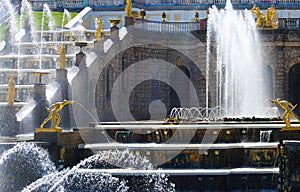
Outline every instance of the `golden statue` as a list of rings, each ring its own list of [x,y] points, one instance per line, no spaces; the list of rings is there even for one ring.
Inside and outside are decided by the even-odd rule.
[[[132,13],[132,4],[131,0],[126,0],[125,15],[127,17],[131,17],[132,16],[131,11]]]
[[[15,85],[14,76],[12,75],[9,76],[8,85],[8,96],[7,94],[8,100],[8,105],[13,105],[14,103],[15,87]]]
[[[65,105],[69,104],[73,104],[75,102],[73,101],[64,100],[64,101],[53,104],[48,108],[47,109],[50,113],[48,117],[44,120],[40,126],[40,129],[44,128],[44,126],[49,120],[53,121],[51,123],[51,128],[56,129],[58,129],[59,124],[61,120],[61,118],[58,113]]]
[[[250,9],[251,13],[255,14],[257,18],[256,21],[256,25],[259,27],[264,27],[265,14],[261,12],[260,8],[255,5],[257,4],[254,4],[252,9],[251,10]]]
[[[295,119],[300,122],[300,120],[297,116],[293,111],[297,106],[297,105],[298,104],[294,105],[288,101],[284,100],[282,100],[279,98],[275,99],[277,100],[269,100],[273,103],[276,103],[277,104],[286,111],[284,112],[286,113],[284,113],[282,118],[284,121],[286,125],[286,128],[292,127],[290,125],[290,116],[294,118]]]
[[[94,19],[95,23],[97,23],[97,26],[95,32],[95,37],[96,35],[95,39],[98,41],[100,41],[102,39],[103,29],[104,31],[104,26],[103,22],[102,17],[99,17],[99,19],[95,18]]]
[[[64,45],[60,45],[59,48],[58,52],[59,56],[59,68],[61,69],[65,69],[66,67],[66,56],[65,49]]]
[[[258,27],[267,28],[277,28],[278,26],[278,20],[277,11],[275,10],[275,6],[273,5],[269,8],[267,9],[267,13],[265,14],[261,12],[260,8],[255,5],[257,4],[254,4],[251,10],[250,9],[251,13],[255,14],[257,18],[256,20],[256,24]]]
[[[275,9],[274,3],[270,8],[267,9],[267,12],[265,20],[265,27],[272,28],[278,28],[278,18],[277,11]]]

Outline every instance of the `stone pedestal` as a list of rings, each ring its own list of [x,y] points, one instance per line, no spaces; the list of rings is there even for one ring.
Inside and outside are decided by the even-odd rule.
[[[60,89],[61,97],[60,101],[65,100],[72,100],[72,99],[69,93],[69,83],[67,77],[67,70],[65,69],[56,69],[56,82],[60,85]],[[63,109],[59,112],[61,119],[60,125],[63,129],[64,130],[71,130],[72,115],[71,110],[72,112],[72,105],[67,105],[63,107]],[[57,102],[59,102],[58,100]]]
[[[95,41],[94,44],[94,50],[96,50],[96,52],[100,55],[104,53],[103,45],[103,41]]]
[[[280,179],[279,186],[279,191],[299,191],[300,189],[300,130],[283,130],[278,133],[280,134],[279,135],[280,143],[278,147],[279,154],[278,161]]]
[[[43,121],[48,116],[49,112],[47,111],[47,107],[49,107],[49,102],[46,98],[46,85],[41,83],[38,83],[34,85],[34,101],[38,103],[37,104],[36,106],[33,110],[33,121],[34,127],[39,127]],[[48,125],[47,123],[46,127]]]
[[[63,164],[64,167],[71,167],[77,164],[81,160],[80,158],[80,154],[78,149],[78,145],[83,142],[83,141],[78,131],[74,131],[70,132],[35,132],[34,135],[34,141],[42,143],[43,147],[47,149],[51,159],[54,163],[58,166]]]
[[[16,115],[17,110],[15,109],[18,107],[11,105],[13,106],[8,105],[6,106],[1,106],[0,111],[0,135],[5,136],[14,136],[18,134],[18,125]]]
[[[114,41],[118,41],[119,39],[119,27],[115,26],[114,26],[110,28],[110,39]]]
[[[86,55],[87,54],[83,53],[82,48],[88,45],[87,44],[86,42],[76,42],[75,45],[80,47],[80,52],[76,54],[76,61],[75,65],[80,68],[81,68],[84,67],[82,68],[86,67]]]
[[[86,65],[86,54],[82,52],[80,52],[76,54],[76,63],[75,64],[76,66],[82,68],[80,67],[85,67]]]
[[[125,27],[127,27],[135,24],[135,20],[134,17],[129,17],[125,16]]]

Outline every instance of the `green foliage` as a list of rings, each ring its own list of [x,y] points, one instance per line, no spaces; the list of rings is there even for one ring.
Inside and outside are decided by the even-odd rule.
[[[44,18],[44,24],[42,29],[42,24],[43,12],[41,11],[35,11],[33,12],[34,20],[35,30],[49,30],[49,26],[48,25],[50,20],[49,19],[46,15]],[[52,15],[55,27],[61,27],[64,13],[62,12],[52,12]],[[0,27],[0,41],[1,41],[5,40],[6,36],[5,38],[6,31],[8,28],[8,26],[7,25],[3,25],[1,26]],[[20,25],[20,21],[21,21],[21,27],[24,27],[24,18],[27,16],[25,16],[21,19],[20,19],[20,15],[17,15],[16,18],[16,24],[19,29]],[[76,12],[70,12],[71,19],[75,17],[78,13]],[[68,23],[68,19],[66,15],[65,17],[63,26],[67,24]]]
[[[49,30],[49,26],[50,18],[46,16],[44,18],[44,24],[42,27],[43,11],[34,11],[33,13],[34,17],[35,27],[37,30],[41,30],[41,29],[45,30]],[[53,19],[54,23],[54,26],[61,27],[64,13],[62,12],[51,12],[52,14]],[[71,12],[70,14],[71,18],[73,18],[79,13],[75,12]],[[66,25],[68,21],[68,19],[66,15],[65,17],[63,26],[64,25]]]
[[[5,39],[5,35],[6,31],[8,28],[7,26],[3,25],[1,26],[0,27],[0,41],[3,41]]]

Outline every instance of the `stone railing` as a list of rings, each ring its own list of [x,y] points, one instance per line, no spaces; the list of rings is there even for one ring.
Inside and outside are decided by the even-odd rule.
[[[63,1],[45,0],[33,0],[29,2],[32,2],[33,9],[38,10],[42,9],[42,4],[47,3],[51,9],[59,9],[63,8],[74,9],[82,8],[87,6],[104,9],[123,9],[126,4],[126,0],[67,0]],[[132,0],[134,7],[143,8],[148,9],[146,10],[156,9],[160,7],[164,8],[166,6],[178,7],[183,6],[187,9],[195,9],[195,5],[200,9],[206,9],[214,5],[219,6],[223,6],[226,4],[226,0]],[[242,9],[243,8],[251,8],[255,4],[262,8],[266,8],[274,4],[277,9],[281,9],[285,8],[296,9],[300,8],[300,0],[231,0],[234,7]]]
[[[202,29],[206,29],[207,25],[207,21],[206,19],[202,19],[198,21],[183,22],[179,22],[159,21],[154,21],[143,19],[137,18],[136,21],[136,28],[141,30],[157,32],[190,32],[196,30]],[[300,18],[290,18],[286,19],[280,19],[278,28],[280,29],[284,28],[289,29],[300,29]]]
[[[125,0],[89,0],[89,5],[92,6],[118,6],[125,5]]]
[[[284,19],[283,22],[283,27],[290,29],[296,29],[296,28],[300,29],[300,18],[286,18],[288,19]]]
[[[72,1],[63,1],[62,6],[65,8],[78,8],[88,6],[88,4],[83,0],[76,0]]]
[[[202,28],[206,28],[206,20],[193,21],[189,22],[167,22],[161,21],[163,22],[157,21],[153,21],[142,19],[136,19],[137,21],[137,25],[135,26],[139,29],[146,30],[146,31],[163,32],[190,32],[194,30],[198,30]]]
[[[166,5],[178,6],[183,5],[194,5],[213,4],[226,4],[226,0],[133,0],[134,3],[148,5],[152,6],[159,5],[157,6]],[[253,3],[260,4],[300,4],[300,0],[232,0],[232,4],[245,4],[243,3],[250,4],[255,4]]]

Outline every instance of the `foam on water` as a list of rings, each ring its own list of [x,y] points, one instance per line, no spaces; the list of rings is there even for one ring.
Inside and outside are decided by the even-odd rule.
[[[48,153],[43,149],[32,143],[19,143],[14,147],[4,152],[0,158],[0,191],[19,191],[30,192],[34,191],[38,192],[43,191],[86,191],[147,191],[152,192],[161,191],[175,191],[175,185],[169,181],[165,174],[148,174],[146,170],[151,170],[155,167],[147,158],[139,155],[135,155],[131,152],[127,150],[102,151],[85,159],[74,167],[65,169],[61,171],[57,171],[53,163],[49,159]],[[145,173],[144,175],[135,176],[131,175],[113,176],[109,173],[97,172],[96,169],[108,169],[111,168],[124,168],[132,170],[145,170]],[[91,170],[90,172],[86,170]]]

